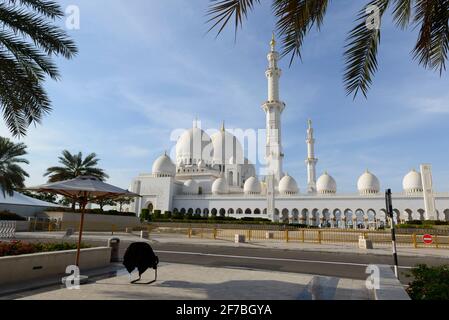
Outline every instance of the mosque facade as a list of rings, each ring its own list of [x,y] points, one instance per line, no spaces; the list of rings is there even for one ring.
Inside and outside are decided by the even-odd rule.
[[[376,175],[368,170],[361,174],[357,183],[357,192],[350,194],[339,194],[336,180],[327,172],[317,178],[316,168],[318,163],[315,153],[315,142],[313,124],[309,119],[306,135],[307,155],[305,162],[307,169],[307,182],[305,190],[301,191],[295,178],[285,173],[283,167],[284,154],[282,143],[282,114],[287,105],[280,98],[279,82],[283,71],[278,67],[279,54],[276,50],[276,42],[274,37],[271,42],[266,75],[268,82],[268,100],[261,106],[266,115],[266,144],[265,159],[267,166],[265,176],[258,176],[255,165],[245,158],[241,142],[223,126],[219,131],[210,136],[195,123],[192,129],[185,131],[179,138],[176,145],[176,156],[172,159],[168,154],[164,154],[154,161],[151,173],[138,176],[132,182],[130,190],[142,196],[132,204],[130,209],[140,216],[142,209],[159,210],[163,212],[176,212],[204,216],[218,216],[262,218],[293,224],[303,224],[345,228],[377,228],[386,222],[385,195],[382,191],[380,182]],[[433,188],[431,166],[423,163],[419,171],[413,170],[406,174],[403,180],[403,192],[393,194],[394,214],[395,220],[401,222],[413,220],[449,220],[449,193],[438,193]]]

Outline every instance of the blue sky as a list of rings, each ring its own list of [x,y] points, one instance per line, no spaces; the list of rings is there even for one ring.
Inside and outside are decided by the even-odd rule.
[[[260,106],[266,98],[266,55],[274,21],[267,1],[250,15],[235,42],[232,27],[215,40],[214,34],[206,34],[207,29],[205,13],[209,2],[205,0],[150,0],[70,0],[61,2],[64,6],[77,4],[81,11],[81,29],[69,32],[77,43],[81,52],[76,59],[69,61],[58,60],[63,78],[58,82],[49,81],[46,85],[53,102],[54,111],[22,141],[28,145],[30,165],[25,168],[30,174],[27,184],[45,183],[43,176],[46,168],[57,163],[57,157],[64,148],[72,152],[96,152],[101,159],[100,165],[111,175],[110,182],[127,188],[132,178],[143,172],[150,172],[153,160],[174,145],[169,136],[174,129],[191,127],[193,119],[198,115],[205,128],[218,128],[223,119],[229,128],[263,129],[265,118]],[[384,23],[379,59],[379,69],[368,99],[346,97],[342,82],[344,41],[363,2],[341,0],[332,2],[323,28],[320,33],[314,32],[306,39],[302,61],[289,68],[287,58],[280,63],[284,71],[281,86],[281,97],[288,104],[283,116],[283,134],[286,157],[285,170],[296,178],[304,191],[306,184],[306,172],[304,162],[306,156],[305,133],[307,118],[313,118],[317,141],[318,173],[327,171],[336,178],[340,192],[355,192],[357,179],[367,167],[380,178],[382,187],[400,191],[403,176],[412,168],[418,169],[421,163],[432,163],[435,186],[438,191],[449,191],[449,142],[447,138],[449,114],[449,76],[425,70],[412,60],[411,54],[417,35],[416,30],[400,31],[391,23],[391,16],[387,16]],[[9,136],[3,124],[0,134]]]

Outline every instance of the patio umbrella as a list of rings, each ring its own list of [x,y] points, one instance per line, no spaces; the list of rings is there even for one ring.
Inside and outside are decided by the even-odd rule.
[[[26,190],[56,194],[62,195],[80,203],[81,209],[81,217],[76,260],[76,266],[79,267],[81,241],[83,232],[85,209],[88,203],[93,201],[118,198],[119,197],[141,197],[139,195],[103,182],[98,178],[91,176],[80,176],[75,179],[42,185],[40,186],[28,188]]]

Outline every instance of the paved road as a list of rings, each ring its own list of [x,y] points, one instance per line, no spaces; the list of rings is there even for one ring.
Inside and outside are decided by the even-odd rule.
[[[227,267],[299,273],[363,280],[368,276],[365,272],[368,265],[373,264],[384,264],[391,265],[393,261],[392,257],[375,255],[361,254],[317,252],[260,248],[240,248],[227,246],[162,243],[152,245],[161,261],[175,263],[190,264],[211,267]],[[401,280],[404,284],[408,284],[411,280],[405,276],[413,266],[422,263],[433,265],[449,264],[448,259],[432,257],[399,257]],[[120,253],[123,256],[129,242],[121,242]],[[91,240],[90,244],[100,244]]]

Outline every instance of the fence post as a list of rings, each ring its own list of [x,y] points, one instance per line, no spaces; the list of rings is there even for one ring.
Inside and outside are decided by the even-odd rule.
[[[201,239],[203,239],[204,235],[204,230],[205,229],[201,228]]]
[[[217,228],[214,228],[213,232],[214,240],[217,240]]]
[[[434,239],[435,237],[435,244],[437,249],[439,249],[438,236],[439,235],[435,235]]]
[[[192,230],[190,227],[188,230],[188,235],[189,239],[192,238]]]
[[[111,227],[112,232],[111,232],[113,236],[115,231],[115,226],[114,223]]]
[[[319,230],[318,233],[318,243],[321,244],[322,242],[322,236],[321,232],[323,231]]]
[[[302,243],[305,243],[305,231],[304,228],[301,232]]]
[[[252,235],[252,234],[251,230],[248,230],[248,241],[251,241]]]
[[[286,230],[285,233],[286,242],[289,243],[289,230]]]
[[[417,241],[417,237],[416,233],[413,233],[412,238],[413,245],[416,250],[418,248]]]

